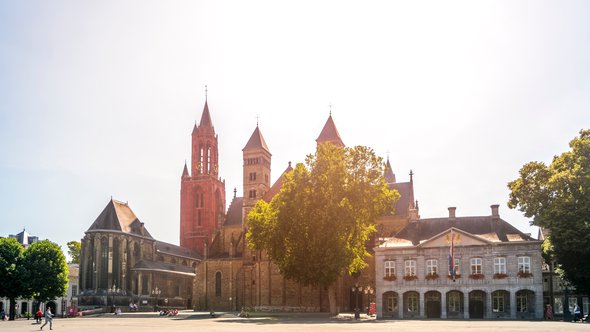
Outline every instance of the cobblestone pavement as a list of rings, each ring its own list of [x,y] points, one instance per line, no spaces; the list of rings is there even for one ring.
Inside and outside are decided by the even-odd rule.
[[[258,332],[273,331],[303,331],[307,332],[320,331],[382,331],[401,332],[410,331],[429,332],[433,331],[474,332],[501,331],[505,332],[512,331],[525,332],[590,331],[590,324],[552,321],[484,321],[479,320],[467,321],[441,320],[376,320],[363,316],[361,320],[355,321],[351,315],[343,314],[336,318],[330,318],[324,314],[265,314],[255,313],[249,318],[241,318],[233,314],[221,314],[215,318],[210,317],[209,313],[202,313],[190,311],[185,311],[174,317],[165,317],[152,313],[125,313],[119,316],[107,315],[101,315],[92,317],[68,318],[54,318],[53,330],[61,332],[72,331],[112,332],[119,331],[132,332],[169,331],[238,331],[243,332],[254,331]],[[0,321],[0,331],[38,331],[41,327],[32,320],[21,320],[14,321]],[[49,330],[48,324],[43,330]]]

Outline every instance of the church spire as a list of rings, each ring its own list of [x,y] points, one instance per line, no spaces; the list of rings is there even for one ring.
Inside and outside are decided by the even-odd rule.
[[[334,144],[338,146],[344,147],[345,146],[341,139],[338,131],[333,120],[332,116],[330,111],[329,117],[316,141],[319,144],[329,142]]]
[[[189,175],[186,160],[185,163],[182,175],[183,178],[186,177],[190,176]]]
[[[396,178],[394,173],[393,173],[391,165],[390,164],[389,157],[388,155],[387,159],[384,172],[384,177],[387,183],[389,184],[396,183]]]
[[[202,127],[210,127],[212,130],[213,128],[212,122],[209,110],[207,101],[206,100],[204,107],[202,115],[199,126],[199,128]]]
[[[244,151],[251,150],[262,149],[269,153],[270,155],[270,151],[260,131],[258,124],[257,125],[255,129],[243,150]]]

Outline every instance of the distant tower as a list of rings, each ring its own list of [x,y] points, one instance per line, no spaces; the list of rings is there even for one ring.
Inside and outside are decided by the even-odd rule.
[[[213,234],[221,226],[225,210],[225,182],[220,179],[218,175],[219,170],[218,157],[218,137],[215,133],[208,107],[206,100],[199,125],[195,124],[192,134],[192,148],[190,170],[189,174],[186,163],[181,177],[180,246],[195,250],[205,255],[205,245],[210,243]]]
[[[258,126],[255,129],[243,150],[243,188],[244,192],[243,201],[243,213],[244,219],[248,212],[263,195],[269,190],[270,186],[271,154]]]
[[[340,137],[339,133],[332,118],[331,113],[321,132],[319,136],[316,140],[317,144],[329,142],[341,147],[345,146],[343,142]]]

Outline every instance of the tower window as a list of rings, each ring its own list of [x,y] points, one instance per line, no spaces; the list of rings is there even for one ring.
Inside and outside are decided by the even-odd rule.
[[[198,225],[201,226],[202,222],[202,214],[201,212],[203,211],[199,210],[198,211]]]
[[[249,180],[252,181],[256,181],[256,174],[257,173],[253,172],[249,174]]]
[[[256,190],[250,190],[249,193],[249,198],[256,198]]]

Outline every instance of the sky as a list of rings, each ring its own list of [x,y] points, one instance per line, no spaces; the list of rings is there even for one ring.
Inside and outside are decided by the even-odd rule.
[[[31,234],[60,244],[65,250],[67,241],[80,240],[111,198],[127,202],[155,239],[179,244],[180,179],[185,161],[190,162],[191,131],[202,114],[207,84],[207,100],[219,142],[220,176],[225,180],[228,206],[235,187],[242,196],[242,149],[258,124],[272,154],[272,181],[276,180],[290,161],[298,163],[315,150],[315,142],[330,113],[346,146],[365,145],[389,160],[399,182],[408,181],[410,169],[414,172],[414,187],[422,218],[445,217],[450,206],[457,207],[457,216],[491,215],[490,204],[500,204],[500,216],[522,231],[537,236],[537,229],[517,210],[508,209],[508,182],[517,178],[520,167],[530,161],[552,162],[552,157],[568,150],[568,142],[590,125],[590,3],[585,1],[62,1],[0,1],[0,237],[18,233],[24,228]]]

